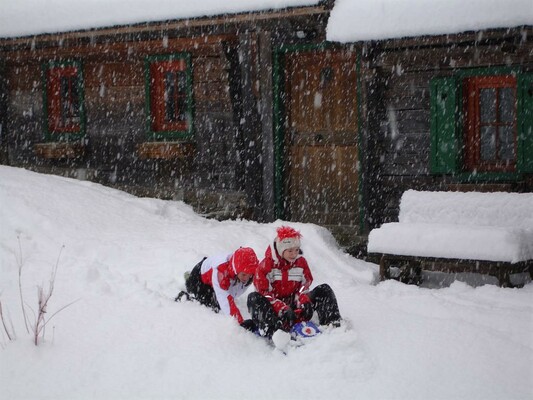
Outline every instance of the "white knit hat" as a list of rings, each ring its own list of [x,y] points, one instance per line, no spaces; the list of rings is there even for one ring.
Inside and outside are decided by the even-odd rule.
[[[300,247],[300,239],[302,235],[294,229],[286,226],[283,226],[277,229],[277,235],[275,239],[275,243],[277,251],[280,256],[283,256],[283,252],[288,249]]]

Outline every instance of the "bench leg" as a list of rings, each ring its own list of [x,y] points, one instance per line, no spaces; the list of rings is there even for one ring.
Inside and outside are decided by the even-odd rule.
[[[417,261],[410,260],[403,263],[399,265],[400,269],[400,273],[398,279],[401,282],[407,284],[412,284],[419,285],[422,281],[421,274],[422,270],[421,267],[421,263]]]
[[[502,265],[499,266],[498,277],[498,282],[500,287],[511,287],[510,277],[509,270]]]
[[[384,255],[381,257],[380,264],[380,281],[383,281],[390,278],[390,274],[389,267],[390,267],[389,262]]]

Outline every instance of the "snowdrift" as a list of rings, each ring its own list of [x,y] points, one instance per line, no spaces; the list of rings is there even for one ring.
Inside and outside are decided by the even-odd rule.
[[[285,356],[274,351],[265,342],[239,327],[233,320],[195,304],[172,302],[172,298],[183,286],[183,273],[205,255],[231,250],[241,245],[251,246],[260,258],[282,221],[266,224],[244,221],[217,222],[199,217],[184,203],[138,198],[92,183],[0,166],[0,298],[5,316],[17,338],[10,341],[0,326],[0,385],[3,399],[225,399],[246,398],[267,399],[352,398],[377,399],[515,399],[532,397],[533,342],[531,338],[533,307],[533,284],[519,290],[502,289],[492,285],[474,288],[459,282],[438,291],[390,282],[374,285],[378,266],[357,260],[343,253],[326,230],[310,224],[292,224],[303,233],[303,247],[315,277],[315,284],[327,282],[335,289],[342,315],[351,323],[351,330],[335,330]],[[74,302],[49,320],[43,341],[37,347],[25,329],[21,311],[18,272],[21,265],[21,289],[31,322],[36,305],[36,285],[46,285],[56,263],[58,268],[49,315]]]

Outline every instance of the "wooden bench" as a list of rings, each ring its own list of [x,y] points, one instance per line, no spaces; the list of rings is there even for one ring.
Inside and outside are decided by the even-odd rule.
[[[497,278],[500,286],[511,287],[510,274],[528,272],[533,280],[533,193],[423,192],[409,190],[403,194],[400,204],[399,222],[383,224],[380,228],[372,230],[369,235],[368,252],[380,257],[380,280],[391,279],[391,267],[396,266],[400,271],[399,279],[412,283],[419,283],[421,270],[437,271],[453,273],[468,272],[487,274]]]

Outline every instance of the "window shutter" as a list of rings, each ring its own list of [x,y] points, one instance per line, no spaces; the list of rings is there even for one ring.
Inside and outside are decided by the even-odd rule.
[[[459,105],[457,100],[458,92],[458,86],[455,77],[440,77],[432,79],[430,87],[431,115],[431,147],[430,164],[432,173],[443,174],[454,174],[458,169],[459,164],[458,131],[457,127],[458,121],[457,108]]]
[[[518,76],[518,90],[519,130],[519,146],[518,171],[524,173],[533,173],[533,74],[523,74]]]

